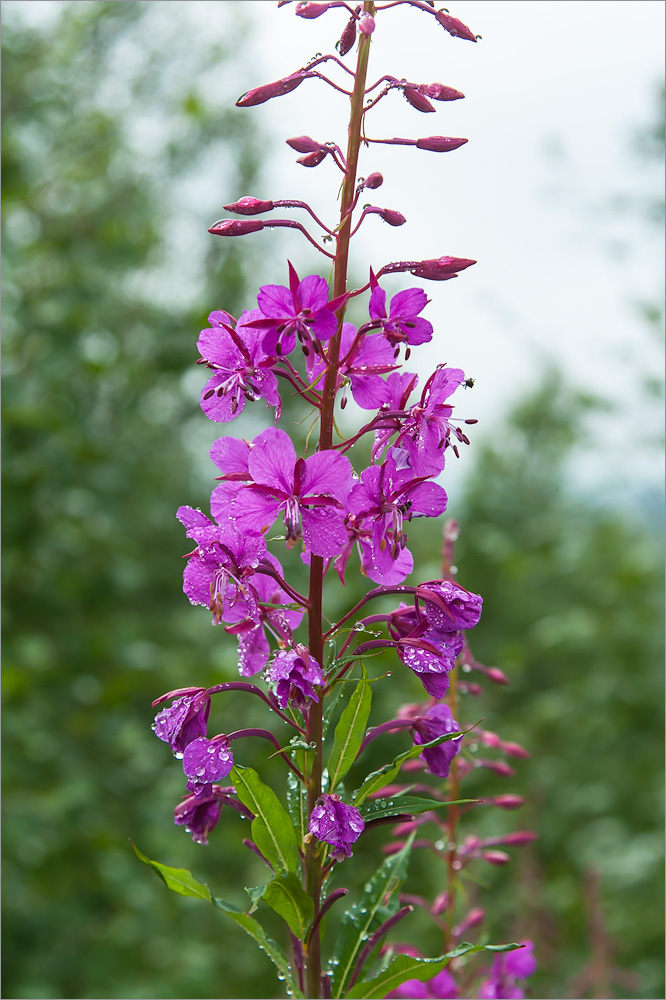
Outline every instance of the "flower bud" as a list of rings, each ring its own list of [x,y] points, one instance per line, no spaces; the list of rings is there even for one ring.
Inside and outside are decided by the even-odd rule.
[[[367,36],[371,35],[375,29],[375,22],[373,16],[365,12],[360,15],[358,24],[359,30],[361,33]]]
[[[336,46],[340,56],[344,56],[350,51],[354,44],[356,39],[356,18],[352,17],[345,27],[341,37]]]
[[[497,866],[501,866],[507,864],[511,860],[510,856],[506,852],[493,850],[490,850],[482,852],[482,858],[492,864]]]
[[[258,199],[250,196],[246,196],[235,202],[223,206],[225,210],[234,213],[244,215],[254,215],[273,210],[274,206],[273,201]]]
[[[503,761],[484,759],[478,759],[476,762],[476,766],[482,766],[487,768],[499,775],[505,777],[513,777],[515,773],[514,769],[509,765]]]
[[[459,258],[448,256],[444,256],[434,259],[427,259],[419,262],[418,268],[411,269],[411,273],[416,273],[416,271],[427,271],[437,272],[441,274],[451,274],[459,272],[476,263],[474,259]]]
[[[492,667],[487,669],[486,675],[488,678],[498,684],[509,684],[509,680],[502,670],[496,667]]]
[[[417,110],[424,113],[435,112],[436,109],[424,94],[417,87],[403,87],[403,94],[408,103]]]
[[[431,913],[435,916],[439,915],[447,910],[450,904],[450,899],[448,894],[446,891],[439,893],[433,902],[431,909]]]
[[[431,136],[417,139],[416,148],[437,152],[453,151],[469,141],[465,138],[461,138],[438,136]]]
[[[378,209],[377,214],[390,225],[394,227],[402,226],[407,220],[401,213],[395,210],[385,209]]]
[[[264,103],[272,98],[282,96],[296,89],[303,81],[306,78],[300,70],[298,72],[274,82],[250,90],[240,97],[236,102],[236,106],[241,107],[246,107],[255,106]]]
[[[520,807],[524,804],[525,800],[523,796],[512,794],[494,796],[490,801],[494,805],[506,809],[515,809]]]
[[[287,144],[296,151],[303,154],[306,153],[316,152],[321,148],[322,144],[314,140],[308,136],[301,136],[285,140]]]
[[[307,167],[314,167],[318,165],[323,161],[330,150],[324,147],[298,158],[296,162]]]
[[[526,831],[515,831],[507,834],[501,837],[495,838],[495,842],[514,846],[523,846],[532,842],[538,838],[538,834],[533,831]]]
[[[456,937],[460,937],[469,930],[481,924],[485,918],[485,911],[481,908],[472,908],[463,919],[460,924],[453,928],[452,934]]]
[[[436,19],[442,26],[446,30],[454,37],[458,37],[475,42],[477,41],[476,37],[467,26],[457,19],[451,16],[443,10],[434,12]]]
[[[246,235],[264,229],[264,223],[259,220],[221,220],[213,224],[209,229],[208,232],[214,235],[226,236],[230,237]]]
[[[441,101],[451,101],[464,98],[465,94],[455,89],[435,82],[431,84],[420,84],[419,91],[424,94],[432,100]]]
[[[314,19],[320,16],[324,13],[331,7],[331,3],[325,3],[313,2],[313,0],[307,0],[305,2],[298,4],[295,11],[296,15],[308,19]]]
[[[377,172],[373,172],[366,178],[364,183],[364,187],[368,189],[374,189],[378,188],[382,185],[383,181],[383,177],[381,173]]]

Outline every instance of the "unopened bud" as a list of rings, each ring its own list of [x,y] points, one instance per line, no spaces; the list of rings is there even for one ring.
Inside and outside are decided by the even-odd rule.
[[[459,685],[460,693],[468,693],[476,697],[480,696],[483,692],[483,691],[480,685],[474,682],[463,681]]]
[[[504,809],[515,809],[520,807],[525,803],[525,797],[513,794],[497,795],[489,801],[494,805]]]
[[[424,113],[435,112],[435,107],[421,91],[414,87],[403,87],[403,95],[409,104],[419,111]]]
[[[451,101],[464,98],[464,94],[454,88],[448,87],[439,83],[434,83],[430,84],[423,84],[419,86],[419,90],[433,100],[438,101]]]
[[[322,144],[314,140],[308,136],[300,136],[292,138],[286,140],[287,145],[296,151],[302,154],[309,153],[317,151],[321,148]]]
[[[285,95],[294,90],[301,84],[306,77],[300,71],[296,73],[276,81],[248,91],[237,100],[236,106],[241,107],[247,107],[259,105],[273,98]]]
[[[431,909],[432,915],[436,916],[444,912],[448,909],[450,901],[449,896],[447,892],[442,892],[434,899]]]
[[[509,765],[503,761],[484,759],[479,759],[477,762],[477,766],[483,766],[491,770],[498,775],[505,777],[513,777],[515,773],[514,769]]]
[[[214,235],[227,236],[240,236],[259,231],[264,228],[264,223],[259,220],[246,221],[240,220],[222,220],[215,223],[209,228],[208,232]]]
[[[410,268],[410,272],[415,276],[431,280],[446,280],[457,275],[458,272],[476,263],[474,259],[467,259],[444,256],[439,258],[426,260],[419,262],[418,266]]]
[[[344,56],[350,51],[354,44],[356,39],[356,18],[352,17],[345,27],[339,42],[335,45],[341,57]]]
[[[505,685],[510,683],[508,678],[500,668],[492,667],[487,669],[486,676],[495,683]]]
[[[330,3],[313,2],[313,0],[306,0],[308,1],[298,4],[295,12],[297,16],[300,16],[307,19],[313,19],[319,17],[331,7]]]
[[[321,148],[315,151],[298,158],[296,162],[307,167],[314,167],[318,165],[323,161],[330,150],[326,148]]]
[[[385,209],[378,209],[377,212],[383,220],[393,227],[398,227],[403,225],[407,220],[401,213],[395,210]]]
[[[481,908],[474,908],[464,917],[460,924],[453,928],[452,934],[456,937],[460,937],[469,930],[481,924],[485,918],[485,911]]]
[[[442,26],[446,30],[454,37],[458,37],[475,42],[477,41],[476,37],[467,26],[457,19],[449,15],[443,10],[434,12],[436,19]]]
[[[383,177],[381,173],[377,172],[373,172],[365,179],[364,183],[364,187],[368,189],[374,189],[378,188],[382,185],[383,181]]]
[[[467,138],[462,138],[438,136],[429,136],[417,140],[415,144],[417,148],[436,152],[442,152],[451,151],[458,148],[468,142]]]
[[[368,13],[362,13],[359,18],[358,26],[361,33],[367,36],[371,35],[375,29],[375,22],[373,17]]]
[[[514,846],[523,846],[532,842],[538,838],[538,834],[533,831],[515,831],[505,835],[500,838],[497,838],[497,843]]]
[[[509,855],[506,852],[493,850],[483,851],[481,856],[485,860],[494,865],[501,866],[506,864],[511,860]]]
[[[504,752],[511,756],[522,758],[530,758],[532,754],[520,745],[514,742],[504,742],[502,748]]]
[[[262,200],[250,196],[246,196],[235,202],[223,206],[225,210],[234,213],[244,215],[254,215],[273,210],[274,206],[273,202],[269,200]]]

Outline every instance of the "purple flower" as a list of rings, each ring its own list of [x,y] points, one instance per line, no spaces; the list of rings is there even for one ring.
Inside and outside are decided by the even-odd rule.
[[[338,387],[349,384],[354,401],[363,409],[377,409],[390,400],[391,395],[386,383],[380,376],[394,370],[393,353],[389,344],[380,335],[358,337],[356,328],[350,323],[343,323],[341,335],[338,372],[339,372]],[[326,359],[320,355],[312,353],[306,359],[308,377],[311,382],[326,369]],[[346,401],[346,390],[342,396],[342,406]]]
[[[418,376],[414,374],[393,372],[387,378],[385,383],[388,393],[388,401],[382,406],[381,423],[375,432],[374,442],[371,455],[373,463],[380,458],[384,448],[392,436],[402,428],[402,411],[405,411],[409,397],[418,382]],[[393,412],[393,416],[382,416],[386,412]]]
[[[328,843],[335,849],[332,856],[337,862],[352,855],[350,847],[359,837],[364,830],[365,824],[359,810],[352,806],[343,803],[338,795],[325,793],[318,799],[310,816],[308,829],[318,840]]]
[[[480,619],[483,600],[480,596],[470,592],[449,580],[429,581],[418,588],[418,595],[424,602],[424,613],[431,628],[441,631],[469,629],[475,626]]]
[[[395,445],[407,451],[410,465],[416,476],[433,476],[441,472],[445,463],[444,453],[449,444],[451,431],[462,441],[462,433],[450,421],[452,406],[446,403],[447,398],[465,381],[464,371],[457,369],[439,368],[430,378],[425,386],[420,403],[412,408]]]
[[[446,734],[459,731],[459,725],[453,718],[449,707],[444,704],[432,706],[425,714],[414,719],[412,730],[415,744],[424,744]],[[451,762],[461,748],[463,736],[442,743],[436,747],[424,750],[421,755],[425,760],[431,772],[440,777],[448,777]]]
[[[388,586],[403,582],[413,569],[413,557],[407,548],[403,548],[398,551],[395,561],[379,575],[374,563],[372,542],[373,532],[371,520],[357,518],[352,512],[347,516],[346,524],[348,539],[341,552],[335,560],[334,565],[342,584],[345,585],[345,575],[347,563],[355,543],[357,548],[361,562],[361,573],[374,581]]]
[[[457,986],[448,969],[444,969],[430,980],[423,982],[415,979],[405,981],[395,990],[386,995],[386,1000],[455,1000],[458,996]]]
[[[398,647],[398,654],[405,665],[418,675],[427,693],[438,699],[444,697],[449,687],[448,675],[463,647],[463,640],[460,632],[439,632],[430,629],[419,638],[407,638],[402,640]]]
[[[404,342],[412,346],[428,342],[432,339],[433,328],[431,323],[419,316],[429,301],[423,289],[414,288],[398,292],[391,300],[388,315],[386,309],[386,291],[380,288],[373,276],[371,278],[372,291],[369,306],[369,313],[371,320],[378,324],[382,334],[393,348]]]
[[[212,327],[201,331],[198,346],[202,360],[215,372],[203,388],[201,398],[202,409],[211,420],[221,422],[232,420],[242,412],[246,400],[266,399],[268,405],[276,407],[276,419],[280,417],[281,405],[275,374],[269,370],[276,362],[275,356],[269,356],[262,346],[264,334],[250,325],[251,321],[262,317],[259,309],[243,313],[234,330],[232,317],[221,311],[213,311],[208,318]]]
[[[227,739],[224,735],[219,735],[210,740],[200,736],[188,744],[183,755],[183,766],[185,774],[188,778],[187,788],[198,799],[210,796],[212,792],[212,783],[226,777],[230,772],[233,766],[233,755],[229,747]]]
[[[249,530],[262,533],[269,529],[279,513],[283,513],[287,546],[293,547],[301,536],[306,550],[321,557],[333,557],[340,552],[347,540],[344,522],[345,505],[352,485],[351,468],[348,458],[330,450],[316,453],[307,459],[297,458],[292,442],[284,430],[269,428],[255,440],[248,457],[248,484],[224,483],[215,490],[211,498],[211,512],[219,520],[225,516],[234,521],[241,531]]]
[[[248,613],[259,623],[256,591],[248,581],[266,552],[265,540],[258,532],[248,531],[241,533],[233,523],[227,522],[222,525],[213,524],[202,512],[184,505],[177,511],[177,516],[187,529],[187,536],[197,542],[197,547],[189,556],[185,567],[183,589],[192,604],[200,604],[209,608],[213,616],[213,623],[239,620],[234,615],[234,606],[238,601],[243,600],[243,618]]]
[[[301,281],[289,262],[289,287],[274,285],[261,286],[257,300],[261,315],[251,321],[251,325],[264,332],[263,348],[270,354],[286,356],[295,348],[296,338],[309,350],[318,350],[317,341],[327,341],[336,331],[338,322],[335,313],[344,299],[328,300],[329,290],[325,279],[317,275],[310,275]]]
[[[433,483],[426,483],[415,477],[410,469],[399,469],[395,459],[397,452],[393,448],[382,466],[372,466],[361,474],[361,482],[354,486],[349,497],[350,509],[357,519],[367,519],[372,525],[371,547],[372,551],[372,569],[366,573],[376,582],[385,582],[386,573],[394,575],[394,565],[407,540],[403,532],[403,519],[411,520],[412,516],[438,516],[446,509],[447,497],[443,488]]]
[[[531,940],[520,942],[525,946],[512,952],[502,953],[495,956],[490,972],[490,976],[483,980],[479,989],[479,1000],[521,1000],[525,995],[517,980],[529,977],[536,971],[537,963],[533,953],[534,944]]]
[[[296,708],[303,710],[311,700],[318,703],[319,699],[314,690],[314,686],[321,686],[324,682],[324,676],[320,666],[304,645],[298,644],[294,649],[278,652],[267,668],[267,679],[274,691],[279,706],[283,709],[290,703]]]
[[[174,821],[176,825],[184,825],[188,833],[190,833],[194,842],[204,845],[208,845],[208,835],[216,826],[220,817],[222,806],[222,800],[216,789],[220,786],[213,786],[210,795],[198,798],[194,795],[185,796],[181,802],[174,809]]]
[[[152,703],[156,705],[166,700],[176,698],[172,705],[160,711],[156,717],[152,727],[157,737],[169,744],[173,754],[181,759],[186,748],[194,739],[207,735],[207,721],[210,709],[210,696],[205,688],[183,688],[166,693]]]

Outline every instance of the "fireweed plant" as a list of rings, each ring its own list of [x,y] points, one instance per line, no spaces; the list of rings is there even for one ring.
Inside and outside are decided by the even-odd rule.
[[[429,299],[421,287],[408,287],[388,299],[382,276],[404,272],[433,282],[452,279],[476,261],[451,256],[383,263],[358,290],[347,288],[349,243],[367,217],[374,214],[393,227],[406,222],[400,211],[358,202],[383,184],[380,172],[358,176],[360,147],[385,142],[440,153],[454,150],[468,140],[434,135],[416,139],[369,137],[369,112],[394,89],[419,113],[435,112],[434,102],[458,100],[465,95],[441,83],[418,84],[386,75],[367,86],[368,63],[375,20],[403,2],[457,39],[477,41],[465,24],[426,1],[406,0],[353,7],[339,1],[296,3],[295,15],[308,19],[344,9],[349,17],[333,55],[318,55],[302,69],[245,93],[236,104],[248,108],[287,94],[311,79],[323,80],[350,101],[347,147],[302,136],[287,140],[307,168],[331,158],[342,175],[339,222],[327,224],[303,201],[242,198],[224,209],[237,217],[216,222],[208,231],[218,237],[241,237],[274,227],[297,229],[325,261],[325,273],[300,276],[287,261],[285,285],[263,285],[254,305],[237,318],[217,308],[198,339],[200,361],[210,372],[200,405],[212,421],[229,424],[250,404],[263,400],[273,422],[251,441],[222,435],[209,453],[219,473],[208,514],[184,505],[177,512],[192,546],[184,569],[184,590],[192,604],[204,605],[238,647],[239,681],[173,690],[158,697],[154,732],[182,762],[187,788],[173,818],[203,845],[229,807],[251,821],[251,838],[243,842],[266,863],[266,883],[250,890],[249,914],[214,896],[187,871],[166,867],[139,854],[175,891],[209,900],[243,928],[271,958],[289,995],[297,997],[523,997],[522,983],[535,969],[531,943],[496,945],[464,943],[461,937],[483,923],[484,911],[471,905],[461,880],[465,868],[478,859],[497,866],[510,860],[501,847],[528,843],[535,835],[528,830],[491,838],[458,838],[459,816],[480,802],[459,797],[462,778],[474,766],[486,766],[502,777],[514,773],[504,761],[472,756],[481,745],[521,758],[525,750],[473,725],[464,755],[458,700],[463,693],[479,694],[480,684],[457,676],[457,668],[505,684],[505,675],[474,660],[467,637],[481,616],[482,599],[455,581],[455,521],[445,525],[442,579],[406,584],[414,567],[404,526],[415,517],[436,517],[446,510],[447,494],[436,481],[449,454],[468,441],[450,398],[473,382],[459,369],[440,364],[423,385],[404,366],[412,349],[433,339],[433,326],[423,314]],[[383,861],[341,919],[333,943],[323,940],[323,917],[348,895],[343,874],[356,842],[370,827],[387,822],[394,826]],[[388,651],[398,669],[412,670],[424,688],[424,700],[369,728],[373,683],[388,677],[369,677],[376,651]],[[237,690],[260,700],[293,733],[290,741],[262,728],[209,733],[210,704]],[[425,909],[442,932],[442,954],[432,959],[386,937],[417,907]],[[280,422],[282,391],[299,395],[315,418],[318,434],[310,454],[300,455]],[[334,624],[323,606],[323,579],[359,572],[371,582],[366,594]],[[285,763],[287,805],[255,770],[243,764],[243,740],[263,738]],[[442,866],[434,899],[400,893],[410,854],[417,847],[431,851]],[[387,747],[398,739],[408,747],[353,787],[344,780],[375,739]],[[276,531],[309,567],[309,589],[304,595],[289,581],[282,560],[266,547]],[[265,932],[257,916],[269,905],[288,925],[290,957]],[[336,405],[343,409],[350,395],[367,416],[359,430],[345,438],[335,423]],[[367,294],[367,320],[356,326],[344,319],[350,301]],[[371,444],[369,467],[354,470],[348,452],[361,439]],[[509,810],[523,804],[518,796],[503,793],[485,802]],[[481,950],[496,952],[490,965],[474,967],[465,956]],[[269,214],[285,208],[303,210],[309,225]],[[388,595],[398,603],[390,612],[372,611]],[[355,70],[341,60],[356,50]]]

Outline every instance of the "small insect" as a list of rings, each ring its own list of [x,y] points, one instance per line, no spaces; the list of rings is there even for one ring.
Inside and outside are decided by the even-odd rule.
[[[475,384],[475,379],[470,377],[470,378],[465,379],[463,383],[464,387],[467,388],[472,388]]]

